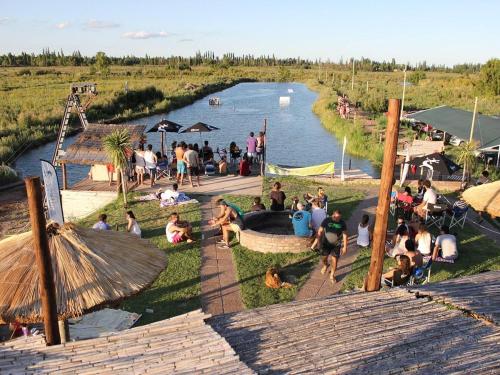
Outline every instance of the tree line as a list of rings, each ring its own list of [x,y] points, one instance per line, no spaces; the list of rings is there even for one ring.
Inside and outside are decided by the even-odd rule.
[[[264,66],[280,66],[299,67],[307,69],[317,68],[322,66],[338,70],[347,70],[352,69],[353,59],[341,59],[335,62],[328,59],[323,61],[319,59],[312,60],[299,57],[279,58],[274,55],[266,55],[256,56],[249,54],[238,56],[233,53],[226,53],[220,56],[211,51],[202,53],[198,52],[193,56],[171,56],[167,57],[146,55],[142,57],[130,55],[118,57],[109,56],[106,57],[111,65],[125,66],[140,65],[153,65],[166,66],[172,68],[187,69],[191,67],[203,65],[224,67],[237,66],[259,67]],[[63,51],[53,51],[44,48],[40,54],[22,52],[18,54],[9,53],[0,55],[0,66],[9,67],[39,67],[62,66],[92,66],[96,64],[96,57],[104,52],[100,52],[95,56],[83,56],[78,50],[66,55]],[[424,61],[414,64],[406,63],[399,63],[393,58],[389,61],[377,61],[362,57],[353,61],[357,71],[390,72],[396,70],[434,71],[464,73],[476,73],[480,71],[482,65],[478,63],[470,63],[458,64],[451,67],[443,65],[428,64]]]

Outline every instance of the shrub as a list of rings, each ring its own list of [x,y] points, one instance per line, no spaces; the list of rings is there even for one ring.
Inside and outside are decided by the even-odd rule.
[[[0,165],[0,186],[9,184],[10,183],[15,182],[19,180],[19,178],[15,170],[6,165]]]

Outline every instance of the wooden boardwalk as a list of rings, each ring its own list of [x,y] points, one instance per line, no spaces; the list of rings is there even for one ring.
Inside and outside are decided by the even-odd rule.
[[[231,249],[220,249],[215,245],[216,239],[213,227],[209,226],[208,222],[214,215],[216,211],[215,204],[216,197],[212,198],[208,197],[202,203],[202,245],[201,252],[202,256],[201,275],[201,302],[203,311],[213,315],[241,311],[244,309],[241,297],[240,284],[238,283],[236,269],[233,258]],[[220,235],[217,239],[221,239]]]

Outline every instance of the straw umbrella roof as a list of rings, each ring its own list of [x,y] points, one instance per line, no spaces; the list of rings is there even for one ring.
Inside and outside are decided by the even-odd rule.
[[[144,138],[145,125],[102,124],[88,124],[84,131],[78,135],[76,141],[67,148],[64,154],[59,158],[59,162],[63,163],[87,165],[100,164],[107,164],[112,162],[103,145],[103,139],[107,136],[111,134],[116,130],[127,129],[130,134],[130,141],[133,148],[137,148]]]
[[[488,183],[473,187],[466,190],[462,195],[463,199],[477,211],[485,212],[489,213],[492,217],[500,217],[500,181],[496,181],[494,182]]]
[[[66,224],[62,227],[48,227],[50,249],[55,280],[57,307],[59,319],[80,316],[86,311],[102,304],[119,300],[137,293],[152,283],[166,265],[166,254],[148,241],[128,233],[112,231],[100,231],[76,226],[72,224]],[[42,321],[39,283],[39,274],[34,255],[32,233],[28,232],[0,240],[0,322],[18,321],[28,323]]]

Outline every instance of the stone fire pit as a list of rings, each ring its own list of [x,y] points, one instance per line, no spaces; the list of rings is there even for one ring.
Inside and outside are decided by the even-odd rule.
[[[259,211],[246,214],[244,218],[245,226],[245,230],[241,231],[240,238],[241,245],[251,250],[266,253],[297,253],[306,251],[310,251],[311,239],[299,237],[295,236],[288,211],[277,212],[273,211]]]

